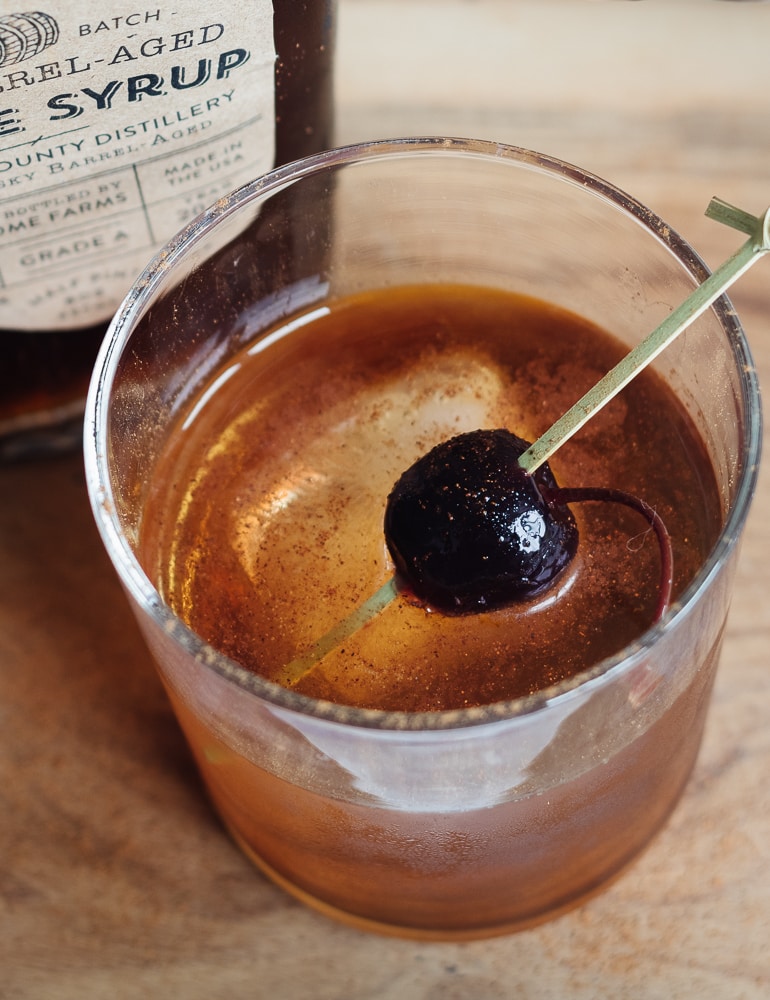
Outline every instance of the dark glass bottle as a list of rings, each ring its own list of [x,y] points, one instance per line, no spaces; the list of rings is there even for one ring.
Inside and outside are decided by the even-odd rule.
[[[255,139],[242,122],[220,133],[218,157],[205,161],[212,147],[199,123],[215,119],[216,113],[243,90],[238,75],[252,58],[247,30],[238,31],[232,8],[239,8],[247,25],[251,7],[265,9],[265,0],[210,3],[192,20],[161,8],[154,22],[129,23],[140,15],[79,18],[71,10],[72,0],[57,0],[61,15],[36,13],[0,16],[0,167],[0,221],[0,305],[9,315],[14,250],[3,249],[3,237],[14,244],[14,221],[26,255],[16,271],[41,247],[23,231],[35,214],[68,213],[95,203],[88,191],[98,172],[107,186],[124,164],[108,159],[117,149],[128,150],[137,138],[147,146],[160,143],[155,163],[173,163],[174,181],[182,171],[224,165],[221,176],[190,186],[173,225],[155,226],[152,206],[142,206],[154,242],[145,244],[145,259],[197,212],[256,173],[332,145],[335,0],[275,0],[271,17],[276,57],[271,75],[275,150],[271,159],[247,175],[235,173],[221,154],[228,134],[237,138],[233,148]],[[113,312],[144,260],[104,297],[103,314],[85,326],[30,324],[28,309],[23,329],[0,329],[0,461],[79,448],[83,404],[95,357]],[[43,94],[37,104],[53,120],[43,148],[28,140],[14,90]],[[11,186],[11,178],[55,168],[59,162],[84,181],[74,187],[66,174],[52,177],[44,191],[27,194]],[[64,38],[68,32],[84,44],[98,41],[114,66],[107,82],[88,71],[96,61]],[[90,150],[94,170],[75,154],[77,141]],[[240,114],[257,120],[264,113],[246,102]],[[189,131],[189,156],[180,158],[185,130]],[[145,180],[145,201],[152,199],[153,184]],[[169,142],[174,148],[175,160],[163,159]],[[124,111],[116,118],[119,100],[125,95]],[[103,126],[95,111],[112,118]],[[114,214],[113,233],[121,221],[119,211]],[[228,7],[229,20],[216,14]],[[153,60],[166,59],[160,70]]]

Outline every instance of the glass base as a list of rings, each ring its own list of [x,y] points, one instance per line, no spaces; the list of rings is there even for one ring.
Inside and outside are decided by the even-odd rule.
[[[597,884],[564,903],[532,917],[503,924],[489,926],[461,928],[430,928],[390,924],[361,916],[339,908],[322,900],[299,887],[278,872],[249,846],[232,828],[226,825],[228,832],[243,854],[268,878],[287,893],[310,908],[338,922],[362,931],[389,937],[423,941],[444,942],[457,942],[479,940],[509,935],[527,930],[552,921],[581,906],[604,891],[625,873],[646,847],[637,852],[616,871]]]

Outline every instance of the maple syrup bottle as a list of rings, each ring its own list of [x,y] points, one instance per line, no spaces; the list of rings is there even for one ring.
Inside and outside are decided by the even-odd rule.
[[[0,14],[0,461],[79,448],[83,403],[95,357],[113,312],[144,265],[163,243],[220,196],[276,166],[331,145],[335,0],[201,0],[193,7],[159,2],[132,13],[114,0],[103,0],[97,10],[89,0],[50,0],[43,11]]]

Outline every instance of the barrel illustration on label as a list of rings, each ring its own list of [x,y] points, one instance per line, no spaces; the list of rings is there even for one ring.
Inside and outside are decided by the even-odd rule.
[[[0,16],[0,66],[16,64],[36,56],[55,43],[59,37],[59,28],[54,18],[44,12],[33,11]]]

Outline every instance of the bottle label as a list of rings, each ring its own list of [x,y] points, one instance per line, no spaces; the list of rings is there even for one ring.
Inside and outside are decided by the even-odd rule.
[[[164,4],[135,8],[109,0],[41,0],[41,10],[0,15],[0,328],[60,330],[85,327],[109,318],[153,252],[219,197],[273,167],[275,142],[274,45],[272,0],[199,0],[194,4]]]

